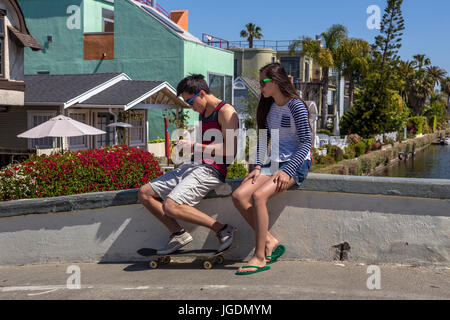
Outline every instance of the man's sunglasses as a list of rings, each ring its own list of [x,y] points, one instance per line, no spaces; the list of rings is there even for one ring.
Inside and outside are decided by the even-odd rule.
[[[198,93],[193,96],[193,97],[186,101],[186,103],[187,103],[192,106],[193,106],[194,102],[194,99],[198,96],[200,92],[198,92]]]
[[[265,86],[266,82],[273,81],[273,80],[269,78],[265,78],[267,79],[260,80],[260,86],[263,87]]]

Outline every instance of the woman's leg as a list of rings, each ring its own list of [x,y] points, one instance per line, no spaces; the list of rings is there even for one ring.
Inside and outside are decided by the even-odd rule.
[[[276,194],[277,184],[271,179],[269,179],[253,193],[254,206],[255,210],[255,232],[256,244],[254,256],[249,260],[248,265],[252,265],[260,267],[264,267],[266,265],[265,252],[265,247],[268,230],[268,224],[269,220],[267,206],[267,202],[270,197]],[[256,271],[252,268],[247,268],[243,269],[239,268],[238,272],[245,272]],[[295,180],[291,178],[288,188],[295,184]]]
[[[232,196],[232,200],[235,206],[250,226],[256,231],[255,218],[255,210],[254,206],[252,202],[253,193],[265,183],[272,178],[268,176],[262,175],[253,184],[251,180],[249,180],[241,184],[241,186],[233,192]],[[279,240],[274,237],[270,232],[267,232],[266,243],[266,256],[270,255],[275,247],[279,244]]]

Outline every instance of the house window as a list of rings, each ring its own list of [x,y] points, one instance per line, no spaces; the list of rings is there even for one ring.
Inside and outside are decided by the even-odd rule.
[[[88,137],[86,136],[81,136],[77,137],[71,137],[68,139],[69,145],[69,149],[73,150],[86,149],[88,148]],[[77,111],[79,110],[75,111],[69,112],[69,117],[79,122],[86,124],[88,124],[88,111]]]
[[[300,62],[300,57],[296,56],[292,57],[281,57],[280,60],[281,64],[284,68],[288,74],[295,78],[299,78],[300,70],[299,66],[300,68],[299,60]]]
[[[103,8],[102,9],[102,18],[103,28],[103,32],[114,32],[114,11]]]
[[[216,97],[225,101],[226,103],[233,104],[233,78],[232,76],[210,73],[208,74],[209,82],[209,87],[211,91]]]
[[[4,77],[4,41],[5,35],[4,37],[5,23],[4,15],[3,11],[0,10],[0,77]]]
[[[28,129],[31,129],[49,120],[57,115],[55,111],[28,111]],[[34,139],[29,139],[28,146],[30,150],[36,147],[36,146],[41,149],[50,149],[54,147],[55,138],[51,137],[44,138]]]
[[[145,116],[144,112],[135,112],[135,114],[142,116],[142,119],[137,119],[133,116],[130,120],[130,124],[134,127],[130,128],[129,127],[130,137],[130,146],[143,144],[145,143],[144,136],[144,126],[145,122],[144,118]]]
[[[106,146],[110,146],[115,144],[115,141],[114,128],[106,126],[114,122],[114,116],[109,113],[98,113],[97,115],[95,127],[106,132],[106,134],[98,135],[94,136],[96,137],[96,148],[98,148]]]

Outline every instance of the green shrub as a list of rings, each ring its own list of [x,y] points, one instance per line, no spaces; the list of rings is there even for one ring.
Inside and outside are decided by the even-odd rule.
[[[319,129],[321,130],[317,130],[317,134],[325,134],[329,136],[333,136],[333,135],[330,130],[324,129]]]
[[[359,143],[359,142],[363,140],[362,139],[358,134],[350,134],[348,137],[348,141],[350,145],[355,145]]]
[[[407,123],[408,131],[409,132],[415,135],[418,135],[423,133],[424,119],[424,117],[412,117],[408,119],[408,125]]]
[[[430,128],[431,132],[435,132],[436,130],[437,123],[437,119],[436,115],[434,115],[428,118],[428,124]]]
[[[245,178],[248,174],[248,172],[244,164],[235,162],[229,166],[228,165],[228,169],[226,179],[232,180],[233,179],[241,179]]]
[[[358,157],[365,154],[366,150],[366,144],[362,141],[361,141],[354,146],[355,152],[355,156]]]
[[[345,148],[344,158],[346,155],[348,159],[352,159],[356,157],[356,154],[355,149],[353,145],[350,145],[346,147]]]
[[[328,146],[327,147],[327,154],[329,154],[332,159],[336,162],[342,161],[343,160],[344,152],[339,147],[330,145]]]

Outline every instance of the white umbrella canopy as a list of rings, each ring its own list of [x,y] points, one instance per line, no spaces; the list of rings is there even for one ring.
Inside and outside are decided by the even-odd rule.
[[[108,127],[112,127],[125,128],[130,128],[134,126],[132,125],[127,123],[119,122],[114,122],[116,123],[112,123],[106,126]]]
[[[80,122],[68,117],[60,115],[51,119],[46,122],[31,129],[23,133],[18,135],[17,137],[22,138],[33,138],[56,137],[74,137],[88,135],[96,135],[105,134],[106,132]]]

